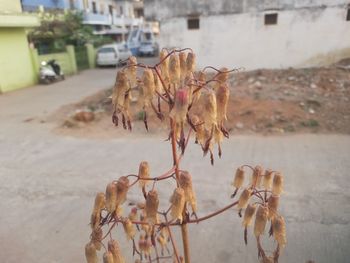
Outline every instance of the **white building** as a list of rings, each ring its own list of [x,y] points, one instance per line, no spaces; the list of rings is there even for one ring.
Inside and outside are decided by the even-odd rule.
[[[160,34],[159,41],[161,47],[192,47],[198,56],[199,66],[210,65],[214,66],[243,67],[247,69],[264,68],[299,67],[305,67],[330,64],[345,57],[350,57],[350,0],[214,0],[145,0],[145,18],[160,21]]]
[[[126,34],[134,27],[142,26],[143,22],[143,17],[135,17],[135,14],[133,6],[134,1],[126,0],[84,0],[84,23],[92,25],[94,28],[96,33],[101,34],[108,34],[116,36],[121,39]]]
[[[75,10],[83,12],[84,18],[83,23],[91,26],[96,34],[105,34],[109,31],[113,36],[117,35],[121,36],[128,33],[132,27],[140,27],[143,23],[143,1],[139,0],[22,0],[21,3],[24,11],[31,12],[35,12],[39,9],[49,10]],[[134,4],[136,8],[134,11]]]

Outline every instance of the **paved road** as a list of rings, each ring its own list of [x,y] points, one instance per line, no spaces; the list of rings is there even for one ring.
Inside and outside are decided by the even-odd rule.
[[[160,138],[154,137],[150,138],[130,137],[111,140],[92,140],[59,136],[51,132],[55,123],[23,122],[27,118],[43,118],[62,105],[76,101],[112,84],[114,76],[114,69],[86,71],[63,82],[48,86],[39,86],[0,96],[0,241],[1,245],[0,262],[66,263],[84,262],[83,249],[89,235],[89,215],[95,192],[103,190],[108,182],[122,175],[137,171],[138,163],[145,159],[149,160],[154,176],[166,170],[171,162],[169,145]],[[337,135],[296,135],[271,137],[253,136],[235,136],[223,145],[224,155],[212,168],[207,159],[203,159],[198,148],[192,144],[182,165],[194,175],[194,183],[197,194],[200,214],[204,214],[226,205],[232,190],[229,185],[233,175],[233,169],[242,163],[257,164],[283,171],[285,175],[286,192],[282,200],[281,211],[286,217],[288,244],[281,257],[281,262],[296,263],[312,259],[319,263],[340,262],[349,262],[350,252],[348,248],[350,240],[350,182],[348,178],[350,167],[350,137]],[[193,262],[256,262],[256,249],[251,234],[247,248],[243,243],[241,223],[235,211],[231,210],[213,220],[190,227]],[[159,190],[166,204],[168,197],[166,193],[174,186],[170,183],[159,183]],[[124,249],[128,247],[123,235],[116,234]],[[128,195],[131,201],[137,200],[136,191]]]

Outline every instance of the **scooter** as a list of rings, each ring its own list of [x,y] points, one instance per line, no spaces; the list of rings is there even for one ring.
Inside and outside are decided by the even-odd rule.
[[[41,62],[40,73],[40,83],[49,84],[56,81],[63,80],[65,79],[63,71],[62,71],[60,66],[54,59],[49,61],[48,62],[44,61]]]

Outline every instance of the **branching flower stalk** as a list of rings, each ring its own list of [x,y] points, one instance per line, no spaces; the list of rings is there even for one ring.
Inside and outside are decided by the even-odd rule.
[[[160,52],[160,61],[154,66],[137,63],[136,57],[130,57],[126,66],[118,72],[112,97],[113,109],[112,121],[117,127],[121,119],[124,129],[132,130],[132,116],[130,112],[130,90],[136,88],[142,93],[142,107],[145,129],[149,130],[148,116],[151,111],[163,122],[167,119],[173,164],[169,170],[157,176],[152,176],[152,171],[148,161],[140,162],[137,174],[125,175],[107,184],[105,193],[97,193],[90,220],[91,232],[90,240],[85,247],[86,259],[88,263],[98,263],[98,252],[103,248],[102,256],[103,262],[114,263],[126,263],[117,241],[113,236],[113,232],[125,232],[127,242],[132,242],[132,253],[136,262],[166,262],[191,263],[188,225],[202,222],[234,208],[242,221],[244,243],[248,242],[247,233],[252,224],[258,251],[258,259],[262,262],[278,262],[281,250],[286,244],[286,228],[285,221],[278,211],[280,196],[283,192],[283,177],[282,173],[256,166],[244,165],[237,168],[232,183],[232,200],[227,206],[202,217],[197,209],[197,201],[191,173],[181,169],[180,165],[190,141],[191,135],[195,135],[195,143],[201,147],[204,157],[209,152],[211,165],[214,165],[214,152],[217,145],[219,159],[222,155],[221,142],[230,135],[225,127],[230,91],[228,80],[231,73],[238,70],[219,69],[209,66],[196,73],[196,56],[190,48],[168,51],[164,49]],[[165,198],[158,195],[157,187],[163,180],[174,180],[174,190]],[[126,206],[127,194],[135,185],[139,185],[142,202]],[[273,253],[267,253],[263,248],[261,238],[266,232],[275,239],[277,244]],[[182,255],[173,234],[173,229],[177,227],[181,229],[183,249]],[[206,74],[207,69],[215,70],[215,74]],[[137,68],[144,69],[141,75],[137,75]],[[166,203],[168,208],[161,211]]]

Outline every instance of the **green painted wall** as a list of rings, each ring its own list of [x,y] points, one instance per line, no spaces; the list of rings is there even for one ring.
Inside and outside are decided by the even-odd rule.
[[[16,0],[0,0],[0,10],[3,12],[21,12],[21,5],[20,1]]]
[[[39,63],[37,65],[39,68],[42,61],[46,61],[46,62],[50,60],[55,59],[61,67],[65,75],[69,75],[77,73],[77,69],[74,52],[74,48],[71,46],[67,46],[67,51],[65,52],[59,53],[55,53],[43,55],[39,55],[38,58]]]
[[[32,85],[36,83],[37,77],[34,71],[30,52],[29,51],[26,35],[24,28],[6,28],[0,27],[0,92],[5,92]]]

